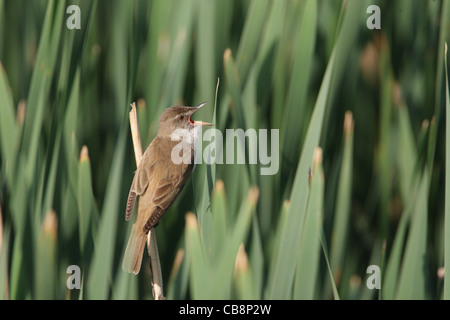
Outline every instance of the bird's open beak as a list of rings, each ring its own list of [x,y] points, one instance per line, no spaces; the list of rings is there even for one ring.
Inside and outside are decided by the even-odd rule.
[[[190,117],[190,120],[193,125],[202,126],[213,126],[214,124],[209,123],[201,121],[193,121]],[[198,105],[199,106],[194,107],[194,110],[192,114],[193,114],[202,107],[208,103],[205,102]]]

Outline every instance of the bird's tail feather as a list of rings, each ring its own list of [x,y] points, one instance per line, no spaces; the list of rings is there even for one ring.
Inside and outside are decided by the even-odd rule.
[[[138,274],[140,270],[142,261],[143,253],[147,236],[143,231],[138,228],[138,224],[134,223],[132,227],[131,233],[126,249],[122,265],[123,270],[131,273]]]

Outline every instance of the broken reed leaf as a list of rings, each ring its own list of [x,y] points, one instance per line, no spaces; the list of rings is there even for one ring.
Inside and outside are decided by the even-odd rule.
[[[88,149],[86,145],[83,145],[83,146],[80,153],[80,160],[79,160],[80,162],[85,161],[89,161],[89,156]]]
[[[224,184],[222,180],[220,180],[220,179],[216,181],[215,186],[216,187],[214,187],[217,192],[224,192],[225,190]]]
[[[446,130],[445,163],[445,194],[449,195],[448,194],[450,189],[450,94],[449,81],[447,61],[447,44],[445,41],[445,50],[444,63],[446,72],[445,73],[445,82],[446,110],[445,108],[446,116]],[[445,210],[444,219],[444,270],[450,266],[450,201],[448,195],[445,199],[445,203],[444,210]],[[444,280],[444,299],[450,299],[450,281],[447,276]],[[441,275],[444,277],[444,274]]]
[[[314,152],[313,159],[313,173],[315,173],[317,166],[321,165],[322,163],[322,148],[318,147],[317,146]]]
[[[45,234],[49,235],[53,238],[56,239],[57,235],[58,222],[56,214],[54,210],[49,210],[51,211],[48,211],[44,219],[42,229]]]
[[[137,109],[141,111],[145,110],[146,108],[146,103],[145,99],[141,98],[139,100],[138,98],[137,105]]]
[[[131,105],[131,109],[129,113],[130,127],[132,135],[133,140],[133,144],[135,156],[136,167],[138,167],[143,155],[142,146],[139,127],[138,120],[137,116],[136,103],[133,102]]]
[[[21,99],[18,104],[17,109],[17,113],[16,120],[18,125],[21,126],[22,126],[25,121],[27,104],[26,101],[27,100]]]
[[[42,223],[35,254],[35,264],[36,266],[34,270],[35,274],[35,299],[54,299],[56,292],[56,280],[55,276],[58,258],[58,249],[57,251],[58,243],[57,238],[58,220],[54,210],[50,209],[47,212]]]
[[[249,263],[248,256],[245,250],[244,245],[242,242],[239,246],[239,248],[236,256],[235,267],[235,273],[239,272],[243,272],[248,270],[249,268]]]
[[[177,251],[171,271],[171,276],[175,275],[178,271],[182,263],[185,256],[185,250],[181,248]]]
[[[405,105],[405,103],[403,97],[402,90],[400,85],[397,81],[393,80],[392,83],[392,100],[395,106],[401,106]]]
[[[189,212],[185,214],[186,227],[189,229],[197,229],[199,228],[198,221],[194,213],[193,212]]]
[[[349,136],[353,134],[354,130],[354,124],[353,115],[351,111],[346,111],[344,118],[344,134],[347,139],[348,139]]]
[[[257,187],[251,187],[248,194],[247,200],[248,200],[250,204],[254,205],[258,202],[259,194],[259,188]]]

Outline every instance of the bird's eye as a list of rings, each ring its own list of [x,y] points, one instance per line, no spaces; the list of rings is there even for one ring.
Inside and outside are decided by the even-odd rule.
[[[181,121],[185,120],[184,119],[184,115],[181,115],[177,118]]]

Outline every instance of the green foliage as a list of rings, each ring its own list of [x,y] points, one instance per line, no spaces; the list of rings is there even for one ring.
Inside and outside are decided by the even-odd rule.
[[[152,298],[147,253],[138,277],[124,272],[120,267],[131,224],[124,219],[126,201],[135,166],[128,116],[130,103],[136,101],[144,150],[156,134],[160,112],[169,106],[208,103],[195,117],[215,124],[215,129],[270,129],[279,129],[279,170],[273,175],[260,175],[261,164],[229,164],[224,163],[198,164],[189,183],[156,228],[166,297],[176,299],[450,299],[450,283],[437,276],[437,270],[449,264],[450,214],[448,194],[450,175],[450,110],[448,74],[444,44],[450,40],[450,5],[448,0],[375,1],[381,10],[381,31],[366,28],[367,8],[373,1],[258,0],[72,1],[0,1],[0,299],[148,299]],[[381,267],[381,290],[371,290],[366,287],[367,267],[373,264]],[[79,265],[82,273],[81,289],[68,290],[66,284],[68,265]],[[66,28],[67,6],[74,4],[81,8],[81,30]],[[247,152],[256,146],[245,144]]]

